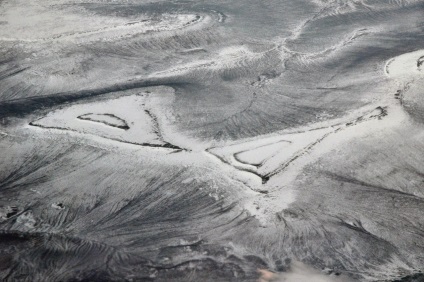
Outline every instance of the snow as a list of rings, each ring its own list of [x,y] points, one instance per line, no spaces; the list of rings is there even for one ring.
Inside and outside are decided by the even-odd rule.
[[[2,16],[2,20],[7,22],[8,28],[0,29],[0,39],[4,41],[20,41],[31,42],[51,40],[92,41],[98,40],[107,41],[152,32],[170,31],[188,27],[207,19],[206,16],[201,16],[194,14],[163,14],[159,20],[147,15],[143,15],[132,19],[117,17],[110,17],[97,15],[89,12],[77,6],[61,6],[60,1],[56,1],[56,5],[44,1],[37,2],[15,1],[12,3],[6,3],[5,12]],[[19,34],[19,38],[15,38],[16,34]],[[37,25],[36,29],[30,28]]]
[[[145,97],[138,95],[129,96],[103,101],[75,105],[54,111],[35,121],[31,124],[48,129],[61,129],[74,131],[129,143],[142,144],[146,143],[158,145],[165,145],[158,134],[156,126],[151,117],[147,114],[143,105],[145,101]],[[130,127],[127,131],[122,129],[102,123],[89,121],[77,118],[88,114],[97,116],[106,114],[113,115],[122,120]],[[109,115],[108,120],[112,119]],[[111,122],[116,122],[116,118],[115,120]]]
[[[386,64],[385,69],[385,73],[388,77],[392,78],[403,79],[409,79],[415,77],[424,76],[424,69],[422,63],[424,56],[424,50],[420,50],[412,52],[403,54],[389,60]]]

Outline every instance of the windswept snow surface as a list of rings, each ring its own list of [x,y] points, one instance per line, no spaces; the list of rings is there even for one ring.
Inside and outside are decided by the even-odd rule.
[[[424,264],[424,1],[342,0],[236,0],[228,1],[60,0],[16,1],[2,0],[0,9],[0,281],[340,281],[423,281]]]

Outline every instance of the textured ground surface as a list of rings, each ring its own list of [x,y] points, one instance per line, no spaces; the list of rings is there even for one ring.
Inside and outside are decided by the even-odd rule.
[[[235,0],[227,1],[87,0],[0,0],[0,280],[13,281],[424,281],[424,141],[424,0]]]

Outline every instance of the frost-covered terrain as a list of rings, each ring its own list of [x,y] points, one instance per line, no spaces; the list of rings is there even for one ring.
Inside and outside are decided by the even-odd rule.
[[[237,0],[227,1],[87,0],[0,0],[0,281],[424,281],[424,101],[424,0],[401,0]]]

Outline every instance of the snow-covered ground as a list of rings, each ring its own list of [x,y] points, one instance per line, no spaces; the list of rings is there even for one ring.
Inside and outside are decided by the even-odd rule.
[[[423,278],[424,161],[424,70],[423,1],[363,1],[357,0],[317,1],[303,0],[235,1],[41,0],[31,2],[5,0],[0,5],[0,280],[57,281],[410,281]]]

